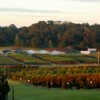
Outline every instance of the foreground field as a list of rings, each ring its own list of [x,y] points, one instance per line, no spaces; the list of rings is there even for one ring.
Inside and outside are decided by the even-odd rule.
[[[38,87],[32,86],[34,85],[29,85],[22,83],[16,82],[9,80],[10,88],[11,86],[12,88],[12,83],[14,85],[15,93],[15,100],[57,100],[55,99],[60,100],[100,100],[100,92],[99,88],[97,91],[96,89],[90,90],[66,90],[55,88]],[[11,87],[11,90],[9,94],[9,100],[12,100],[12,89]]]

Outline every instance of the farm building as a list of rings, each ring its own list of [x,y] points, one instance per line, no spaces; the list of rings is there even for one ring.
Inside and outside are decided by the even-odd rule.
[[[81,54],[89,54],[93,52],[96,52],[97,51],[96,48],[88,48],[88,50],[86,51],[81,51]]]
[[[88,51],[81,51],[81,54],[90,54],[92,52]]]
[[[88,51],[92,52],[96,52],[97,51],[96,48],[88,48]]]

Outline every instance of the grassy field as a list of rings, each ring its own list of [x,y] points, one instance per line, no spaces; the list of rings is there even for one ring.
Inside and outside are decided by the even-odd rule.
[[[16,82],[9,80],[9,82],[11,88],[13,83],[14,87],[15,93],[15,100],[100,100],[100,92],[99,88],[97,91],[96,89],[92,90],[65,90],[56,88],[52,89],[54,88],[39,87],[37,87],[30,85],[29,85],[22,83]],[[9,93],[9,100],[12,100],[12,88],[11,89],[11,91]]]
[[[12,65],[21,64],[21,62],[15,60],[10,58],[3,55],[0,55],[0,65]]]
[[[9,54],[9,58],[10,57],[14,58],[21,62],[24,62],[26,64],[38,64],[47,63],[47,62],[37,58],[30,56],[26,54],[22,54],[18,53],[20,54]]]

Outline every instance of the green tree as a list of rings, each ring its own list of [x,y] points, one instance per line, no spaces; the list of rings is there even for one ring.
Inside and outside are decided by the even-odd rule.
[[[53,46],[52,40],[49,40],[49,47],[52,48]]]
[[[21,46],[21,39],[20,39],[18,34],[17,33],[15,40],[16,47],[17,46]]]
[[[7,78],[6,74],[5,76],[1,70],[0,72],[0,100],[6,100],[7,98],[6,97],[8,93],[10,90],[10,89],[7,79],[5,78]]]

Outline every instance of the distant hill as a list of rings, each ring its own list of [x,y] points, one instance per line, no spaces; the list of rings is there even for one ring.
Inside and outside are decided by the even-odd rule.
[[[100,25],[96,24],[94,25],[90,25],[87,23],[81,24],[77,24],[69,22],[57,22],[50,20],[52,21],[46,21],[48,22],[42,21],[37,22],[39,23],[32,24],[32,25],[28,27],[24,27],[18,28],[14,25],[13,24],[7,27],[0,27],[0,46],[12,46],[25,47],[29,46],[27,47],[45,48],[62,48],[70,46],[72,46],[76,49],[86,49],[87,47],[91,48],[92,47],[98,48],[99,50],[100,44]]]

